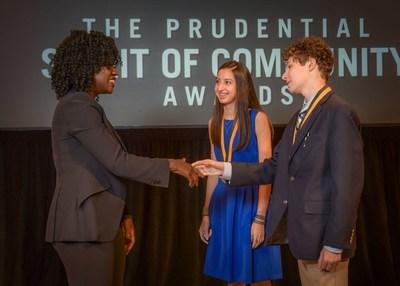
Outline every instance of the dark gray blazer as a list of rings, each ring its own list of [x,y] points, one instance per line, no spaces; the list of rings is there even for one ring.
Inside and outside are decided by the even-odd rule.
[[[297,117],[297,112],[290,120],[275,150],[272,158],[261,163],[232,163],[232,176],[231,185],[261,184],[273,183],[273,187],[269,210],[269,218],[267,234],[270,243],[276,236],[280,236],[280,243],[287,239],[292,253],[297,259],[314,260],[319,258],[320,252],[324,245],[343,249],[342,258],[354,256],[357,209],[363,186],[364,173],[363,142],[359,131],[360,125],[359,118],[351,106],[331,91],[316,107],[298,134],[296,141],[292,144],[293,131]]]
[[[54,113],[52,125],[52,141],[53,155],[56,171],[56,186],[48,217],[46,233],[46,240],[50,242],[57,241],[93,241],[104,242],[113,240],[117,232],[125,206],[126,186],[124,179],[129,179],[155,186],[167,187],[169,182],[169,163],[167,159],[154,159],[128,154],[120,138],[107,119],[103,109],[87,92],[70,92],[59,100]]]

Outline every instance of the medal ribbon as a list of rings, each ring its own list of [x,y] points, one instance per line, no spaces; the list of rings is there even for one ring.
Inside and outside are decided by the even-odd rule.
[[[322,93],[317,94],[316,98],[313,101],[311,105],[308,109],[305,116],[301,122],[299,128],[300,130],[303,125],[308,118],[318,103],[323,99],[326,94],[332,90],[331,87],[327,86],[327,87],[320,92]],[[295,126],[293,134],[293,138],[292,143],[294,144],[296,137],[297,133],[297,129]]]
[[[224,128],[225,128],[224,119],[222,119],[221,130],[221,148],[222,156],[225,162],[228,162],[232,160],[232,154],[233,144],[234,138],[237,132],[238,128],[238,121],[236,117],[233,124],[234,125],[233,129],[230,135],[228,149],[228,156],[227,156],[225,148],[225,138],[224,133],[225,135]]]

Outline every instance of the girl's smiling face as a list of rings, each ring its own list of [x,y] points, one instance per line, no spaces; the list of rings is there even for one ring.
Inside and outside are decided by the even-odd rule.
[[[215,93],[220,103],[224,105],[228,105],[236,102],[237,94],[237,87],[235,78],[233,73],[231,69],[230,68],[226,68],[224,69],[220,69],[218,72],[215,82],[215,88],[214,86]]]

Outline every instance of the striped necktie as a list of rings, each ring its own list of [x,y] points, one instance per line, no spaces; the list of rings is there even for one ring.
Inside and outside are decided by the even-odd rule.
[[[308,103],[304,102],[304,103],[298,115],[298,117],[296,123],[296,130],[299,130],[300,129],[300,125],[308,109],[309,105]]]

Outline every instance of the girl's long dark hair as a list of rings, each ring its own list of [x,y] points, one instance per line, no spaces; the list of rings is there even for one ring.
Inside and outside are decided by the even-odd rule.
[[[236,61],[228,61],[219,67],[218,71],[222,69],[231,69],[235,78],[237,89],[237,98],[236,103],[237,109],[236,115],[239,122],[239,128],[238,130],[240,139],[238,144],[235,148],[235,150],[245,148],[250,143],[251,135],[251,125],[249,111],[251,109],[256,109],[262,112],[264,112],[259,102],[250,72],[244,64]],[[223,121],[223,106],[217,99],[216,101],[210,123],[210,135],[212,143],[221,148],[221,136],[220,131],[222,127],[221,125]]]

